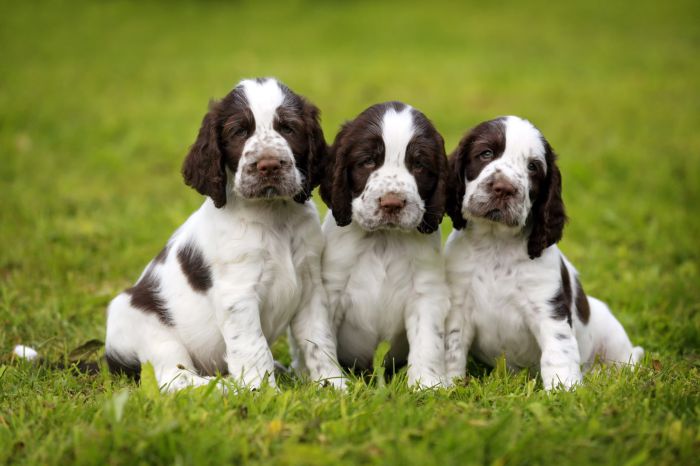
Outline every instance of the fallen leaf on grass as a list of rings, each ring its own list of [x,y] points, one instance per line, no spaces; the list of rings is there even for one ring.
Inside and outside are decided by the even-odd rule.
[[[104,343],[97,339],[93,339],[84,343],[70,352],[68,356],[68,360],[72,363],[86,360],[96,352],[104,347]]]

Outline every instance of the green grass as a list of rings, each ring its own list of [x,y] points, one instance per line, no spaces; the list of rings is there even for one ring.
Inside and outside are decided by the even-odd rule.
[[[51,464],[219,463],[279,464],[368,463],[425,464],[697,464],[700,453],[700,113],[700,6],[696,1],[580,2],[478,2],[473,5],[343,2],[242,3],[2,2],[0,23],[0,353],[0,463]],[[57,361],[85,340],[104,337],[104,310],[111,297],[130,284],[202,198],[181,182],[179,167],[210,99],[224,95],[240,78],[273,74],[320,105],[329,141],[341,123],[374,102],[401,99],[424,111],[444,134],[449,152],[467,128],[500,114],[519,114],[539,125],[559,154],[570,221],[561,247],[580,270],[586,290],[608,302],[634,341],[647,349],[648,356],[639,370],[594,374],[574,393],[545,394],[533,376],[471,366],[471,378],[457,389],[411,393],[400,376],[386,384],[356,380],[346,395],[285,379],[280,394],[268,389],[224,397],[206,389],[159,396],[147,382],[140,387],[105,374],[89,376],[37,367],[9,359],[12,345],[25,342]],[[283,341],[274,346],[277,358],[289,359]]]

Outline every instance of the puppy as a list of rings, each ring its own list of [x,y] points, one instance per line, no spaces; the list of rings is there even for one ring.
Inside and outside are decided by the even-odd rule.
[[[450,180],[447,209],[455,228],[446,245],[445,251],[448,280],[451,292],[451,309],[446,326],[446,368],[449,379],[464,376],[467,352],[470,348],[478,359],[490,364],[504,354],[507,366],[513,369],[539,367],[545,388],[549,390],[560,384],[568,388],[582,380],[581,363],[588,370],[596,358],[613,363],[637,363],[643,355],[642,347],[633,347],[623,328],[603,302],[585,295],[576,271],[556,246],[562,235],[566,217],[561,195],[561,179],[554,152],[545,138],[530,122],[512,115],[481,123],[464,137],[450,157]]]
[[[439,227],[444,211],[447,164],[442,137],[422,113],[401,102],[389,102],[372,106],[342,127],[333,144],[326,178],[321,182],[321,196],[330,209],[322,227],[327,243],[322,262],[323,280],[329,295],[331,319],[337,339],[339,361],[345,366],[366,369],[371,367],[374,352],[379,342],[386,340],[392,345],[388,357],[398,366],[408,364],[408,383],[425,387],[439,386],[444,377],[444,323],[449,307],[449,292],[446,285],[440,242]]]
[[[274,364],[269,345],[289,326],[300,347],[301,366],[307,368],[313,380],[325,380],[339,387],[343,385],[342,374],[336,359],[336,347],[327,312],[327,297],[321,281],[320,260],[324,242],[317,211],[308,197],[319,179],[318,167],[327,151],[316,107],[278,81],[269,79],[243,80],[224,99],[212,104],[183,166],[184,182],[207,197],[202,206],[174,233],[163,250],[149,264],[135,285],[117,296],[109,305],[106,335],[106,355],[111,369],[138,374],[142,363],[151,362],[160,386],[169,391],[206,383],[216,372],[227,373],[241,385],[256,388],[266,379],[274,386]]]

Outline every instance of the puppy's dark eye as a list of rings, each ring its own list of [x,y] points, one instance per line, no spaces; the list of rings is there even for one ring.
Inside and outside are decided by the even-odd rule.
[[[290,135],[294,133],[294,129],[290,126],[286,124],[280,124],[278,130],[281,134]]]
[[[362,167],[367,168],[374,168],[376,165],[376,161],[372,158],[367,158],[363,160],[362,160],[360,164]]]
[[[428,172],[430,171],[430,167],[423,161],[419,161],[415,163],[413,167],[413,171],[417,173],[423,173]]]
[[[494,156],[493,151],[489,150],[485,150],[479,154],[479,158],[483,160],[491,160],[493,157]]]
[[[247,137],[249,133],[248,129],[245,127],[240,127],[235,130],[234,135],[238,137]]]
[[[531,172],[536,172],[537,170],[537,164],[534,162],[529,162],[527,166],[527,169]]]

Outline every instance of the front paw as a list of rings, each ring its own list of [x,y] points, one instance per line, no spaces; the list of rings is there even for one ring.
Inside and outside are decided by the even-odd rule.
[[[445,386],[448,387],[452,386],[464,380],[466,376],[466,370],[451,370],[453,371],[448,370],[445,379]]]
[[[544,370],[542,375],[544,387],[546,391],[551,391],[558,388],[561,388],[565,390],[569,390],[582,383],[582,375],[580,370],[577,365],[576,367],[561,369],[547,373]]]
[[[253,370],[248,371],[244,371],[237,376],[233,376],[229,377],[241,388],[244,388],[250,390],[259,390],[267,381],[267,385],[273,388],[277,388],[274,372],[265,372],[262,376],[259,371]]]
[[[445,380],[437,374],[427,371],[413,371],[409,370],[408,375],[408,385],[410,387],[422,390],[439,388],[448,386]]]

